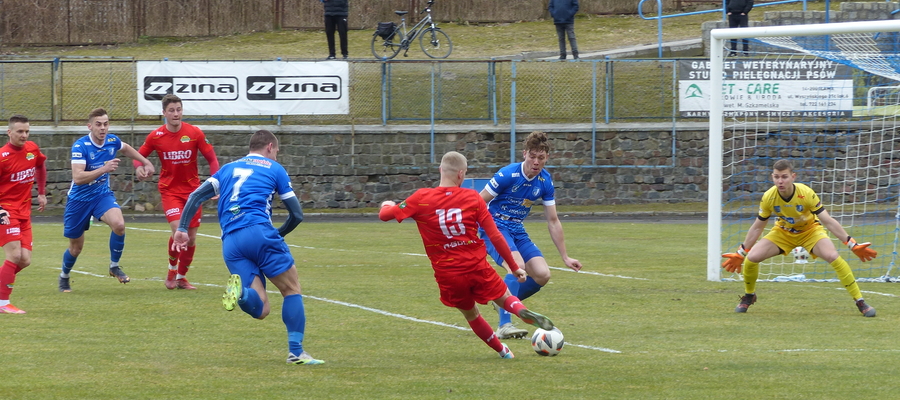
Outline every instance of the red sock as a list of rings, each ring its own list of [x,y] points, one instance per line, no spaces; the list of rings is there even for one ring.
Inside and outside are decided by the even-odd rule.
[[[169,266],[172,266],[177,265],[178,258],[180,253],[176,250],[173,250],[172,248],[174,241],[173,237],[170,236],[168,243],[168,248]]]
[[[509,295],[505,301],[503,308],[514,315],[519,316],[519,312],[522,310],[527,309],[521,302],[520,299],[513,295]]]
[[[179,253],[178,258],[178,262],[177,273],[182,276],[186,274],[192,262],[196,246],[189,246],[186,250]]]
[[[11,292],[12,292],[18,266],[14,263],[6,259],[0,268],[0,300],[9,300]]]
[[[491,326],[485,321],[480,314],[476,319],[468,322],[474,333],[490,347],[496,351],[499,352],[503,350],[503,346],[499,339],[494,332]]]

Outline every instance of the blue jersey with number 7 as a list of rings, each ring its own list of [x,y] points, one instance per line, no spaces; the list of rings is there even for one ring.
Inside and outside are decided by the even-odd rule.
[[[295,196],[287,173],[283,166],[275,161],[252,153],[240,159],[225,165],[215,174],[209,178],[219,196],[218,205],[218,216],[223,236],[234,231],[251,225],[266,224],[272,225],[271,216],[271,205],[273,197],[276,193],[282,200]]]

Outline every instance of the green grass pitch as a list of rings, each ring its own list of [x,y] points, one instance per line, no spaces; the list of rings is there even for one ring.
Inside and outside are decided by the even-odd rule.
[[[280,318],[281,295],[270,291],[273,313],[260,322],[239,311],[225,312],[221,305],[222,286],[229,275],[221,260],[218,228],[211,216],[201,228],[194,265],[188,277],[198,291],[165,290],[167,224],[141,223],[129,220],[122,266],[133,280],[126,286],[107,276],[109,228],[100,224],[90,229],[72,279],[73,293],[58,293],[56,278],[66,244],[60,223],[37,223],[34,227],[35,246],[32,266],[19,274],[12,300],[27,315],[0,315],[0,396],[11,399],[120,398],[149,399],[203,398],[438,399],[564,399],[858,398],[886,398],[897,391],[896,366],[899,287],[891,284],[861,284],[866,298],[878,311],[877,318],[863,318],[838,283],[759,283],[759,300],[746,315],[732,312],[742,291],[741,283],[705,281],[705,223],[616,223],[600,221],[563,222],[569,253],[586,265],[582,274],[564,270],[543,222],[536,220],[525,225],[554,268],[551,283],[524,304],[551,317],[566,335],[567,345],[558,357],[538,357],[527,340],[505,340],[517,358],[503,361],[471,332],[459,312],[442,305],[414,223],[318,222],[313,215],[288,237],[299,270],[307,314],[305,349],[328,363],[318,366],[286,365],[286,334]],[[488,305],[480,309],[493,326],[497,318]],[[851,265],[860,262],[844,251]]]

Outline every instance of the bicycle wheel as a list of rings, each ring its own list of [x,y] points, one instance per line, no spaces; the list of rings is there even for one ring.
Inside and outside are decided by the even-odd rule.
[[[378,60],[387,59],[392,59],[398,54],[401,49],[401,42],[403,37],[401,32],[398,29],[393,36],[388,39],[384,39],[377,35],[373,35],[371,46],[372,53]]]
[[[428,28],[420,33],[420,44],[422,49],[425,54],[432,58],[445,58],[449,56],[452,50],[452,44],[448,35],[438,28]]]

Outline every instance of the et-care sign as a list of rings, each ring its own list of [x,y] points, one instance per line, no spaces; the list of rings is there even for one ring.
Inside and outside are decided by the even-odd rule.
[[[184,115],[296,115],[349,114],[349,64],[342,61],[305,62],[265,61],[219,61],[197,62],[157,61],[139,61],[137,65],[138,113],[142,115],[162,115],[161,98],[167,94],[175,94],[184,101]]]
[[[682,60],[678,63],[679,112],[682,117],[708,117],[710,100],[714,96],[720,96],[725,116],[851,116],[853,108],[853,82],[849,67],[832,61],[824,60],[771,60],[737,59],[726,61],[723,67],[723,86],[717,94],[710,86],[710,62],[706,60]]]

